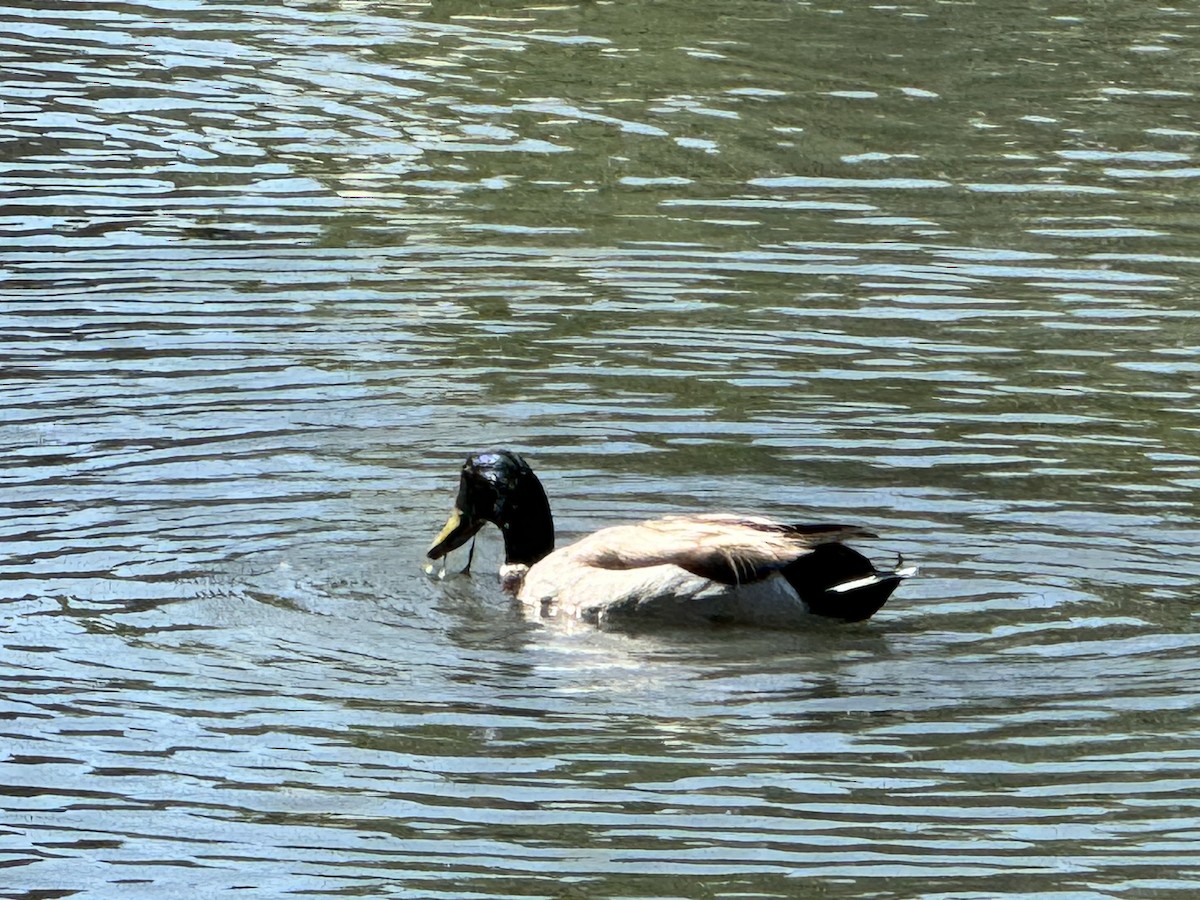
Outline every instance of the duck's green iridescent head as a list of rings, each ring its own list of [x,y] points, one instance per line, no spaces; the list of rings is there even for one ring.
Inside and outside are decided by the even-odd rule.
[[[438,559],[464,544],[480,530],[486,522],[491,522],[501,529],[505,539],[506,562],[532,565],[554,549],[553,522],[545,492],[539,480],[522,457],[514,452],[500,449],[481,452],[468,457],[461,471],[459,489],[454,508],[446,524],[427,552],[429,558]]]

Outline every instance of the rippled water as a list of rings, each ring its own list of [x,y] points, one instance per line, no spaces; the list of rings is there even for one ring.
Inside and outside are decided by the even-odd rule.
[[[2,611],[0,897],[342,896],[397,897],[1191,896],[1200,890],[1200,745],[1198,289],[1197,11],[1140,4],[776,3],[195,3],[11,4],[0,12],[0,246]],[[563,534],[674,509],[725,508],[866,524],[885,536],[870,551],[923,566],[871,623],[796,633],[725,630],[640,635],[547,629],[525,621],[485,574],[436,582],[421,574],[422,553],[447,512],[463,455],[496,443],[522,449],[545,477]],[[497,561],[495,541],[481,545],[477,574]]]

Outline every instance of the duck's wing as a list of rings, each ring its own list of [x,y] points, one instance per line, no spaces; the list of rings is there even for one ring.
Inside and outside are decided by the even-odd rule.
[[[697,575],[720,583],[733,585],[754,582],[782,569],[813,551],[815,547],[855,537],[875,537],[872,533],[860,527],[836,524],[786,524],[764,517],[748,517],[725,514],[674,516],[636,524],[603,529],[583,539],[572,548],[578,562],[595,568],[624,570],[671,564]]]

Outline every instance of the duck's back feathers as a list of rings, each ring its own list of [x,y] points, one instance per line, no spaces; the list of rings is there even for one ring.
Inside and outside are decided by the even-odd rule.
[[[763,517],[746,517],[727,514],[672,516],[631,525],[606,528],[583,539],[577,545],[579,562],[596,568],[629,570],[671,563],[696,575],[727,585],[739,585],[761,580],[811,552],[814,547],[854,537],[874,537],[870,532],[857,527],[831,524],[789,525]]]

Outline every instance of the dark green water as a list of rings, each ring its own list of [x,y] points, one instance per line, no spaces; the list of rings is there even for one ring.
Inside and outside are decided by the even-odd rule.
[[[0,534],[0,660],[0,897],[356,897],[437,898],[1160,897],[1200,892],[1200,635],[1198,631],[1200,428],[1200,13],[1131,2],[1012,4],[603,3],[24,3],[0,9]],[[474,578],[428,579],[421,556],[448,511],[462,457],[493,444],[520,448],[544,475],[563,535],[676,509],[732,509],[865,524],[885,537],[866,550],[923,567],[871,623],[792,634],[733,630],[636,636],[527,623],[494,586],[495,542],[482,544]]]

